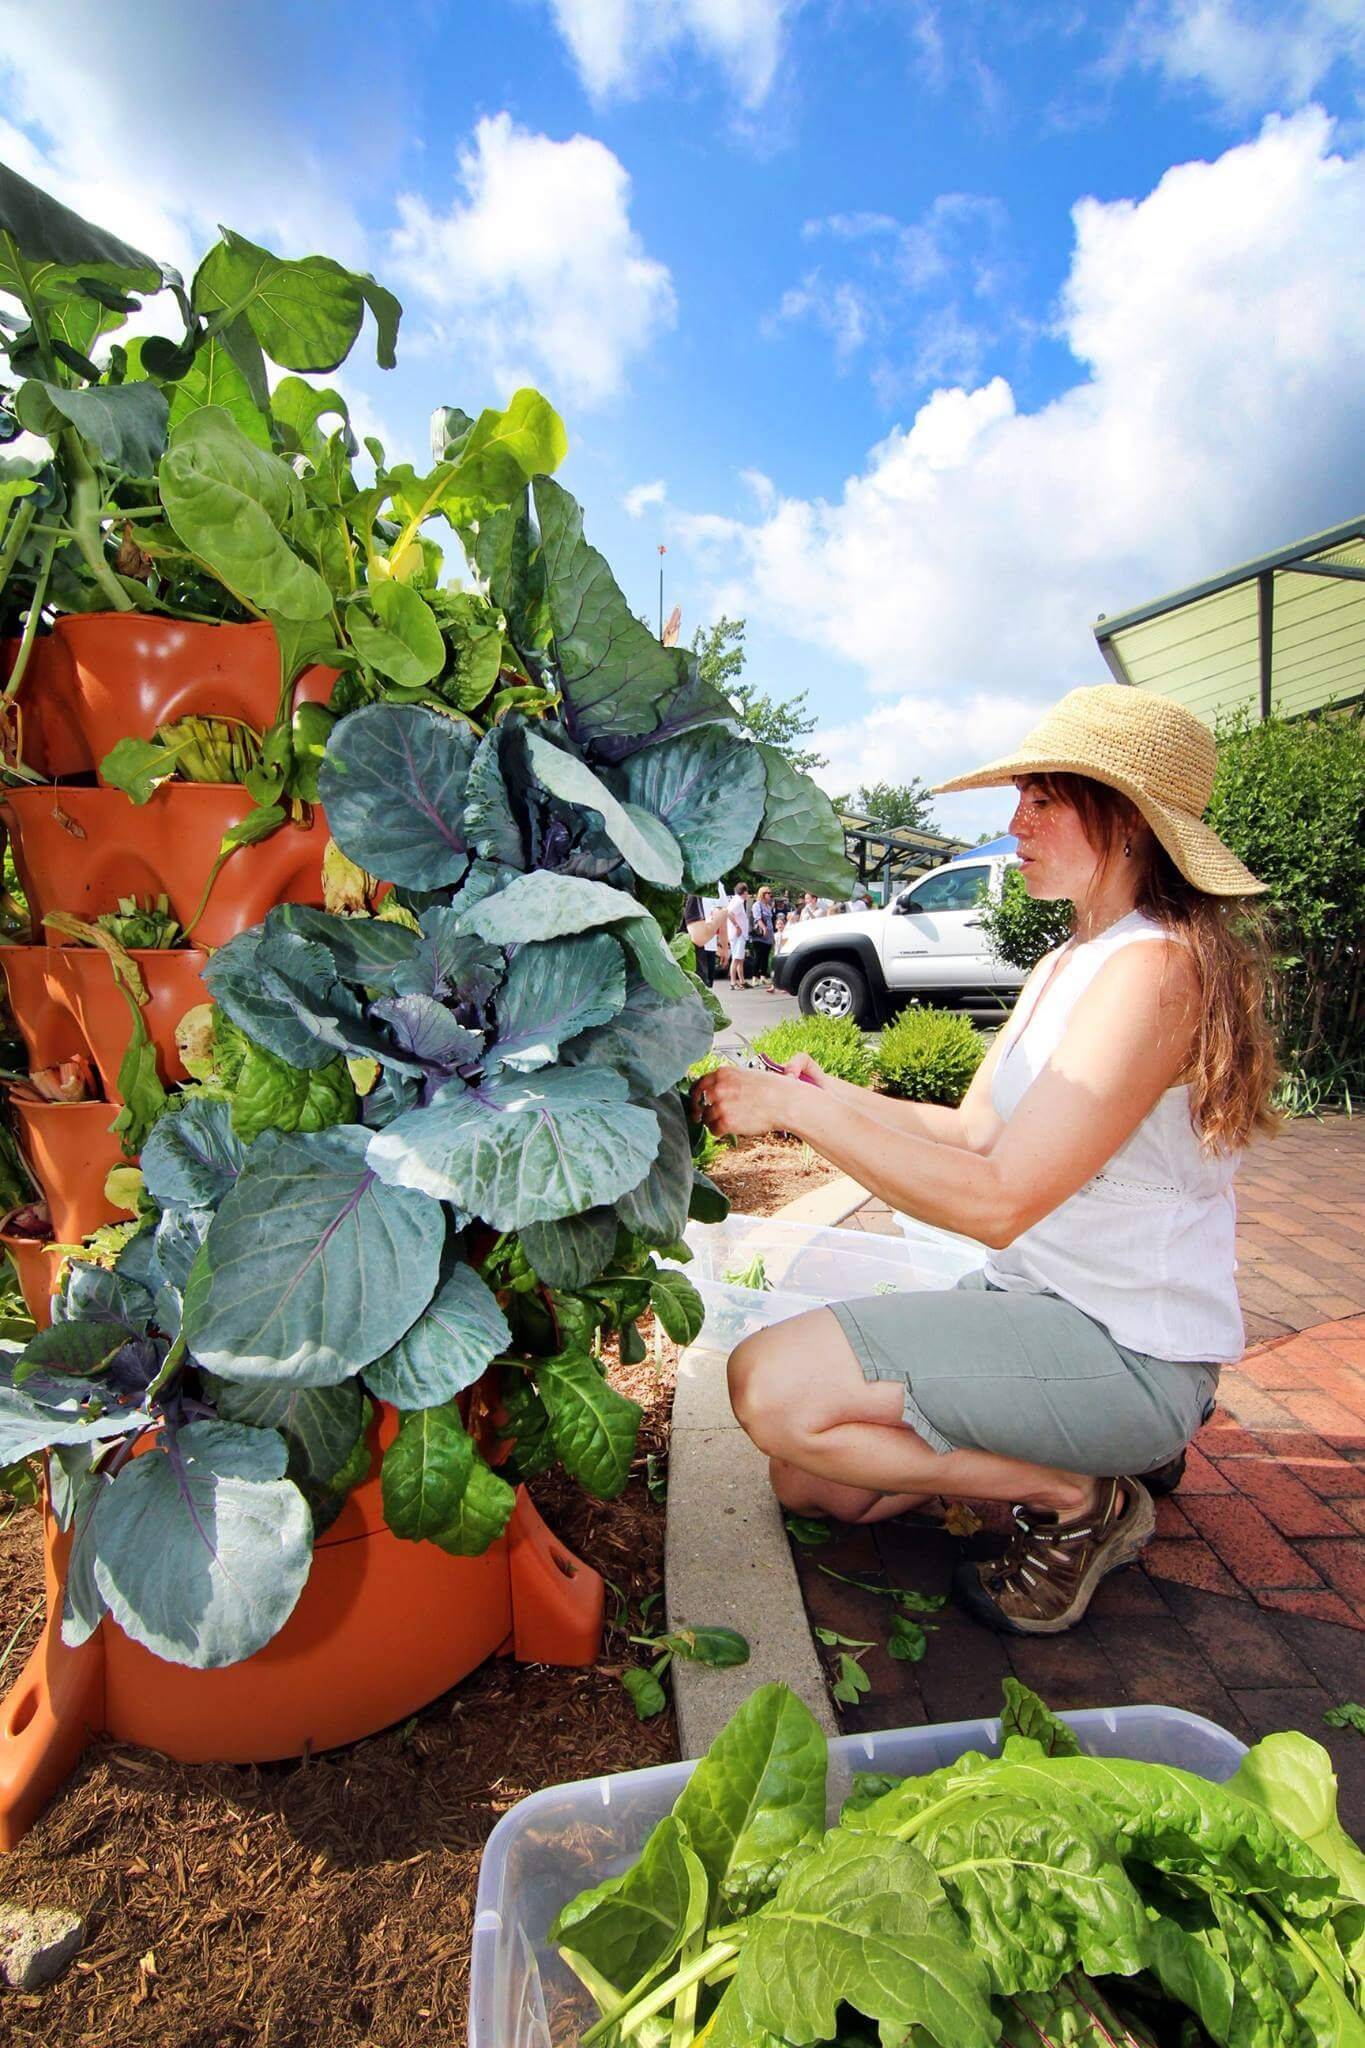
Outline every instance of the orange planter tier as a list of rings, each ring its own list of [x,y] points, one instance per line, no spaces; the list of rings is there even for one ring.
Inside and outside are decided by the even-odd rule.
[[[285,1627],[263,1650],[236,1666],[201,1672],[160,1660],[131,1641],[108,1617],[85,1645],[71,1650],[60,1641],[61,1582],[69,1542],[46,1517],[48,1620],[38,1644],[0,1710],[0,1851],[13,1847],[74,1767],[86,1739],[101,1732],[187,1762],[261,1763],[340,1746],[378,1732],[430,1703],[493,1654],[564,1665],[589,1665],[599,1652],[604,1602],[603,1580],[555,1540],[522,1488],[507,1533],[480,1559],[452,1558],[431,1544],[400,1541],[381,1524],[377,1471],[351,1499],[358,1512],[347,1533],[349,1511],[319,1540],[303,1595]]]
[[[6,791],[0,806],[13,831],[15,864],[37,928],[48,911],[65,911],[87,919],[116,910],[122,895],[146,900],[164,892],[182,926],[195,915],[225,831],[241,822],[253,807],[246,790],[237,785],[166,784],[140,807],[115,789],[33,787]],[[279,902],[322,903],[322,861],[328,835],[321,811],[315,811],[309,826],[285,824],[265,840],[234,850],[219,874],[193,935],[197,944],[214,948],[258,922]]]
[[[129,1009],[107,956],[97,948],[56,945],[0,948],[0,969],[5,973],[11,1009],[35,1070],[84,1053],[93,1060],[109,1101],[119,1103],[118,1075],[132,1029]],[[146,987],[149,1001],[140,1009],[143,1022],[156,1049],[163,1082],[188,1080],[174,1032],[184,1013],[209,999],[201,974],[209,956],[198,949],[170,950],[131,949]]]
[[[12,727],[6,742],[8,752],[18,757],[34,773],[54,779],[92,773],[96,764],[89,746],[71,712],[75,687],[69,648],[52,633],[36,638],[13,709]],[[8,679],[20,644],[16,638],[0,642],[0,672]]]
[[[60,974],[60,951],[44,944],[34,945],[8,945],[0,948],[0,969],[4,973],[10,1010],[27,1052],[30,1071],[39,1071],[87,1054],[88,1048],[68,1002]]]
[[[105,1223],[127,1220],[126,1213],[110,1205],[103,1192],[109,1169],[125,1162],[117,1140],[110,1131],[117,1107],[105,1101],[32,1104],[14,1100],[13,1105],[21,1150],[47,1201],[55,1242],[72,1245]]]
[[[46,1329],[51,1322],[51,1297],[55,1290],[62,1254],[52,1245],[40,1239],[0,1233],[0,1248],[9,1255],[14,1265],[27,1309],[37,1328]]]
[[[241,625],[197,623],[135,613],[98,613],[63,617],[35,651],[20,691],[26,753],[31,725],[34,747],[47,758],[29,760],[39,772],[57,776],[95,769],[122,737],[153,738],[157,726],[190,715],[232,717],[261,731],[275,719],[280,692],[278,650],[273,627],[266,622]],[[338,671],[312,666],[295,683],[293,701],[327,702]]]
[[[52,948],[58,956],[57,979],[111,1102],[123,1101],[118,1089],[118,1072],[133,1029],[128,1005],[117,984],[110,959],[97,949],[75,946]],[[189,1079],[176,1042],[175,1029],[186,1012],[210,999],[201,975],[209,955],[199,949],[171,950],[131,949],[131,955],[141,974],[149,997],[140,1014],[158,1054],[158,1063],[163,1082],[182,1082]]]

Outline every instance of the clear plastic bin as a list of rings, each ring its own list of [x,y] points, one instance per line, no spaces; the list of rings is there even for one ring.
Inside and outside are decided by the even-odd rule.
[[[546,1939],[559,1908],[583,1888],[623,1872],[637,1857],[652,1827],[670,1810],[695,1765],[682,1762],[546,1789],[521,1801],[498,1822],[486,1843],[481,1866],[472,1943],[469,2048],[562,2048],[576,2040],[586,2010],[581,1989]],[[1216,1724],[1182,1710],[1159,1705],[1076,1711],[1063,1715],[1088,1753],[1170,1764],[1220,1783],[1233,1775],[1245,1746]],[[1001,1742],[999,1721],[983,1719],[840,1737],[830,1743],[830,1818],[836,1815],[854,1772],[869,1769],[916,1776],[950,1763],[970,1748],[996,1754]]]
[[[973,1242],[903,1219],[901,1237],[734,1214],[718,1225],[690,1223],[685,1238],[695,1257],[686,1270],[701,1294],[708,1314],[702,1340],[708,1347],[729,1350],[747,1334],[829,1302],[882,1292],[946,1289],[981,1264],[985,1252]],[[761,1291],[727,1282],[723,1275],[747,1265],[761,1255],[769,1287]]]

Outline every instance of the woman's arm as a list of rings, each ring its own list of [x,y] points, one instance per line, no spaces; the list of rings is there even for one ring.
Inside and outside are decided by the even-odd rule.
[[[826,1074],[808,1054],[798,1054],[784,1064],[786,1072],[795,1076],[808,1073],[821,1089],[889,1130],[905,1135],[917,1135],[938,1143],[979,1151],[989,1150],[1001,1125],[990,1101],[990,1079],[999,1059],[1000,1037],[994,1039],[961,1104],[956,1107],[911,1102],[875,1092],[864,1086]]]
[[[689,921],[686,926],[687,936],[694,946],[703,947],[712,939],[718,937],[727,919],[727,906],[722,903],[713,913],[705,917]]]
[[[1004,1127],[991,1102],[992,1080],[1002,1055],[1006,1032],[997,1032],[964,1097],[956,1108],[908,1102],[889,1096],[872,1093],[864,1087],[825,1074],[809,1055],[799,1054],[785,1064],[790,1073],[810,1072],[820,1085],[888,1129],[979,1153],[989,1153]],[[1050,952],[1031,972],[1017,997],[1016,1010],[1030,1008],[1037,983],[1046,979],[1057,956]]]
[[[1107,963],[1075,1007],[1059,1046],[986,1154],[903,1130],[893,1131],[859,1104],[787,1078],[732,1068],[706,1076],[693,1091],[708,1097],[706,1121],[718,1135],[781,1128],[795,1133],[877,1195],[922,1221],[1003,1247],[1077,1192],[1124,1143],[1188,1064],[1200,1003],[1197,971],[1186,949],[1155,941],[1125,948]]]

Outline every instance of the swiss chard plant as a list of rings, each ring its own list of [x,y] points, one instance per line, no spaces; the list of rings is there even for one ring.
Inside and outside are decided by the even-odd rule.
[[[721,1217],[726,1201],[694,1166],[685,1077],[712,1041],[711,1000],[670,947],[686,890],[704,887],[743,861],[833,894],[849,885],[838,821],[816,786],[742,732],[730,700],[699,679],[694,655],[654,641],[583,534],[580,508],[547,474],[526,479],[550,411],[529,400],[473,423],[442,415],[444,486],[414,483],[386,547],[397,570],[434,505],[455,525],[479,582],[469,605],[430,585],[381,584],[429,612],[448,651],[424,682],[352,667],[317,767],[316,794],[357,893],[323,909],[286,904],[216,951],[204,973],[213,1002],[181,1032],[193,1084],[152,1105],[136,1214],[98,1263],[71,1266],[54,1324],[0,1371],[0,1464],[50,1449],[57,1516],[74,1531],[62,1631],[76,1641],[107,1612],[138,1641],[174,1661],[213,1666],[252,1654],[281,1627],[306,1581],[314,1531],[371,1468],[370,1416],[381,1401],[400,1415],[382,1466],[383,1511],[394,1533],[463,1555],[482,1553],[508,1525],[516,1483],[558,1460],[595,1496],[619,1493],[631,1468],[641,1410],[606,1379],[600,1335],[618,1332],[624,1359],[643,1355],[637,1324],[647,1311],[680,1343],[698,1335],[702,1303],[677,1263],[688,1216]],[[373,625],[401,642],[415,611],[375,604]],[[496,643],[480,652],[475,617]]]
[[[812,1715],[781,1685],[757,1690],[718,1737],[630,1869],[564,1904],[550,1935],[601,2011],[578,2037],[585,2048],[764,2048],[781,2043],[857,2048],[1156,2048],[1360,2048],[1365,2041],[1365,1859],[1338,1824],[1330,1759],[1300,1734],[1268,1735],[1224,1786],[1165,1765],[1083,1755],[1074,1732],[1022,1686],[1007,1680],[1001,1756],[970,1752],[924,1778],[859,1777],[835,1827],[826,1829],[826,1743]]]
[[[389,463],[377,440],[359,446],[341,393],[308,380],[342,365],[372,315],[379,363],[391,367],[402,309],[382,285],[323,256],[285,260],[225,229],[189,283],[0,166],[0,444],[26,430],[48,444],[47,458],[0,458],[0,633],[19,636],[5,688],[7,706],[17,698],[42,622],[59,612],[147,610],[180,618],[271,622],[280,652],[280,694],[273,721],[260,733],[226,718],[188,717],[120,742],[101,764],[104,780],[144,803],[165,779],[243,783],[255,805],[223,843],[223,859],[315,802],[318,768],[337,715],[377,699],[429,703],[458,715],[542,699],[483,589],[446,588],[433,527],[453,527],[465,539],[525,493],[531,476],[555,469],[566,450],[563,424],[539,393],[525,391],[474,419],[450,407],[436,413],[431,469]],[[292,704],[298,675],[318,662],[342,674],[332,705]],[[179,333],[127,335],[124,326],[152,294],[176,312]],[[25,772],[11,731],[10,772]]]

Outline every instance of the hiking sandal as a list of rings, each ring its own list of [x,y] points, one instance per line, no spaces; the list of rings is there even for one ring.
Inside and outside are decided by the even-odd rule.
[[[1012,1511],[1018,1528],[1002,1558],[958,1565],[952,1587],[960,1603],[978,1620],[1000,1632],[1040,1635],[1063,1633],[1082,1619],[1097,1586],[1108,1573],[1132,1561],[1154,1533],[1155,1515],[1151,1498],[1139,1480],[1125,1477],[1100,1479],[1098,1507],[1081,1517],[1063,1523],[1053,1514],[1017,1506]]]
[[[1139,1475],[1142,1484],[1153,1499],[1168,1496],[1176,1491],[1184,1477],[1186,1465],[1186,1452],[1183,1447],[1175,1456],[1158,1467]]]

